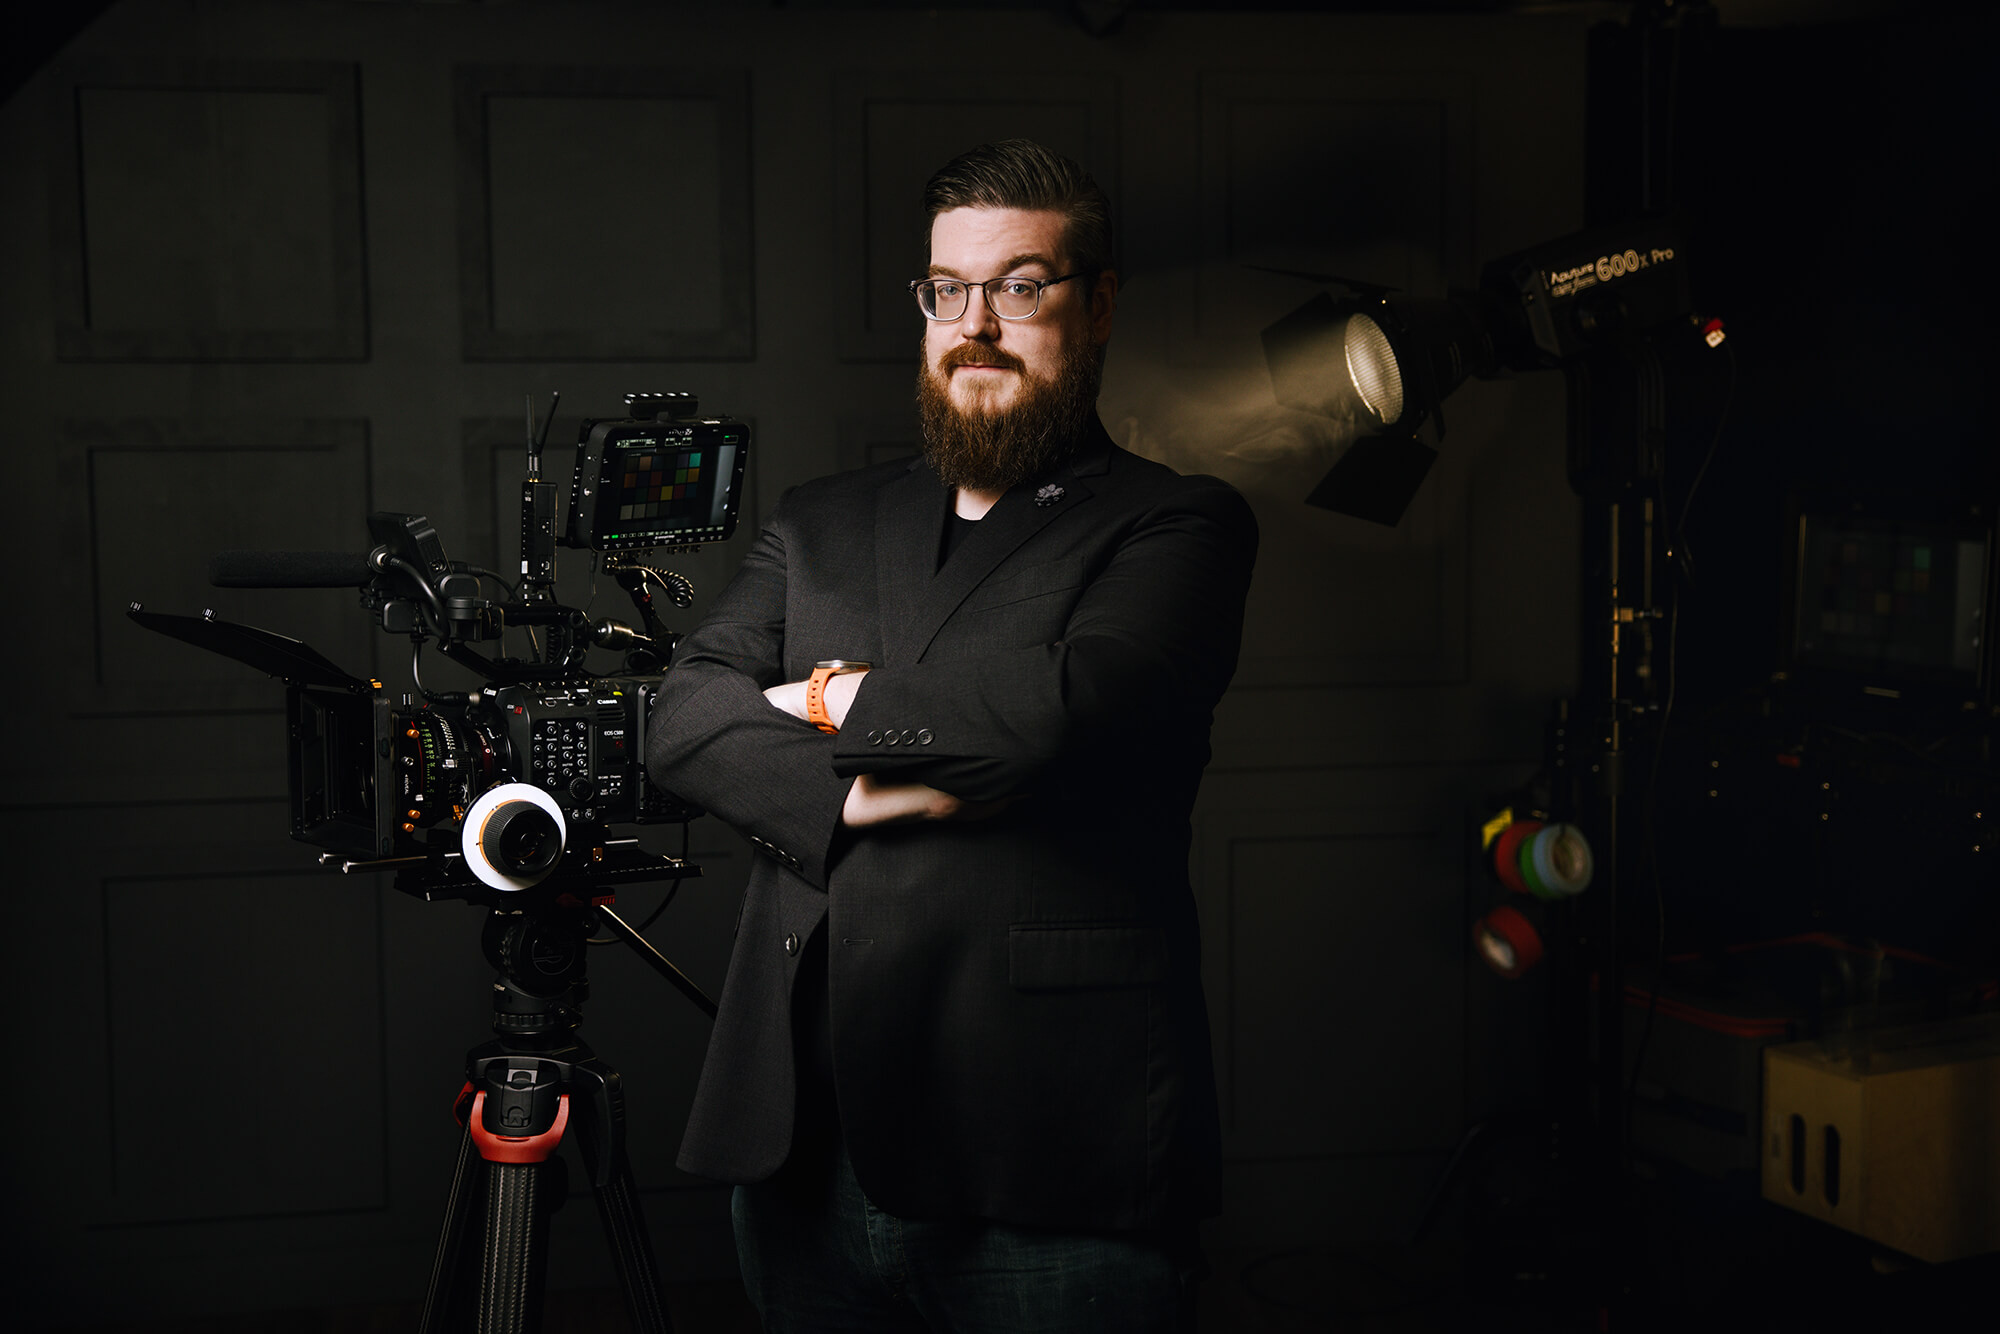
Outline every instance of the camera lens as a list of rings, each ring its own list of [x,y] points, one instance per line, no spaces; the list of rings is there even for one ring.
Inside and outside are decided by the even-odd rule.
[[[548,812],[541,807],[525,800],[514,800],[498,805],[486,819],[480,832],[480,844],[497,867],[516,875],[534,875],[553,866],[563,852],[563,834]]]
[[[469,791],[491,778],[498,760],[488,739],[478,728],[430,709],[397,713],[390,724],[394,741],[395,811],[406,812],[413,827],[430,827],[470,801]]]

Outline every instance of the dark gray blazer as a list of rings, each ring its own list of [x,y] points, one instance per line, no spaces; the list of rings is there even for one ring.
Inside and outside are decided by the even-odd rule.
[[[1216,1211],[1219,1150],[1215,1092],[1188,865],[1191,805],[1206,761],[1212,711],[1234,671],[1257,528],[1241,495],[1215,478],[1183,476],[1117,448],[1094,421],[1090,440],[1048,480],[1007,492],[940,571],[935,563],[951,495],[925,463],[905,461],[810,482],[787,496],[705,621],[681,643],[649,725],[648,762],[655,780],[735,825],[758,847],[717,1019],[679,1162],[693,1173],[737,1183],[768,1178],[790,1151],[795,1091],[789,1000],[801,943],[827,919],[830,1026],[841,1123],[860,1184],[877,1206],[909,1218],[977,1217],[1071,1228],[1155,1227]],[[995,818],[849,832],[838,821],[850,778],[864,772],[923,781],[971,801],[1027,794]],[[835,657],[874,663],[837,738],[770,707],[760,692]]]

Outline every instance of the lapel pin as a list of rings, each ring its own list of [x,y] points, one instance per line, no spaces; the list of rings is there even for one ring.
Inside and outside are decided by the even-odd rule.
[[[1061,486],[1051,483],[1042,486],[1035,495],[1035,502],[1038,507],[1049,507],[1060,501],[1065,493]]]

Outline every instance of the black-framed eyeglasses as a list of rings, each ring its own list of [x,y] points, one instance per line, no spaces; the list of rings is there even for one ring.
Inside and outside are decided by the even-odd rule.
[[[980,282],[969,282],[954,278],[934,278],[911,281],[909,288],[927,319],[949,323],[961,318],[968,308],[971,288],[984,290],[988,306],[997,317],[1008,320],[1024,320],[1036,315],[1044,289],[1086,275],[1086,270],[1045,280],[1016,275]]]

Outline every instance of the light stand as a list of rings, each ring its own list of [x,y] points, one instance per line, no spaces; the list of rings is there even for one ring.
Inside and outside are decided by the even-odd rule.
[[[1308,498],[1311,504],[1388,526],[1400,522],[1436,457],[1436,446],[1417,437],[1428,422],[1432,442],[1443,440],[1443,401],[1468,377],[1554,368],[1566,377],[1569,481],[1584,501],[1581,686],[1563,725],[1571,737],[1550,765],[1564,790],[1555,804],[1588,830],[1600,856],[1589,902],[1560,916],[1574,939],[1551,943],[1551,1027],[1558,1058],[1550,1070],[1552,1112],[1590,1127],[1580,1175],[1592,1217],[1622,1218],[1626,1162],[1620,888],[1635,876],[1629,777],[1653,754],[1662,713],[1659,626],[1665,541],[1659,494],[1668,397],[1660,350],[1669,339],[1698,337],[1683,261],[1672,224],[1655,218],[1564,238],[1489,263],[1477,289],[1423,301],[1315,274],[1348,290],[1344,300],[1322,293],[1264,331],[1266,356],[1278,402],[1350,424],[1357,437]],[[1462,1144],[1426,1209],[1427,1229],[1467,1145]]]

